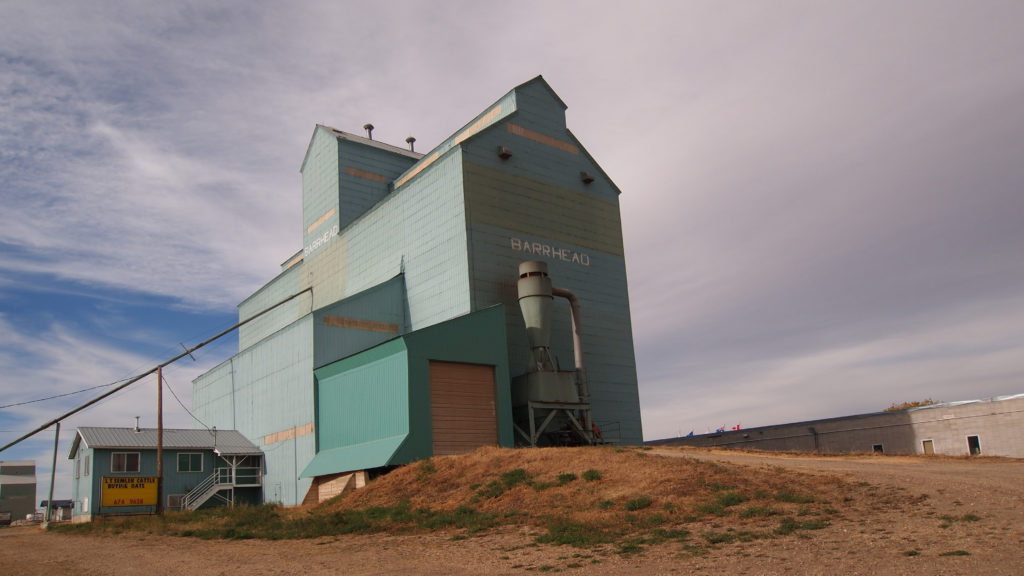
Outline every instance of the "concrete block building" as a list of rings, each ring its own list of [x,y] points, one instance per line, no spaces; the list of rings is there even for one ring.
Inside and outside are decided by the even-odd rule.
[[[592,418],[607,439],[639,445],[642,434],[617,187],[565,125],[565,105],[543,78],[538,77],[511,90],[425,155],[318,124],[301,163],[303,246],[283,263],[279,275],[238,305],[240,322],[259,316],[239,329],[239,353],[194,381],[193,405],[198,417],[209,425],[239,430],[266,453],[266,499],[291,504],[317,499],[349,473],[404,463],[436,454],[464,452],[481,445],[514,446],[517,442],[510,386],[533,362],[515,292],[519,262],[545,261],[552,281],[579,296]],[[574,366],[573,323],[569,306],[554,304],[550,355],[557,366]]]
[[[913,408],[794,423],[726,431],[688,437],[650,441],[648,445],[676,445],[786,451],[792,450],[827,453],[866,452],[900,454],[980,455],[1024,458],[1024,394],[985,399],[942,403]]]
[[[7,524],[15,520],[24,520],[26,516],[35,513],[36,481],[35,461],[0,461],[0,524]]]

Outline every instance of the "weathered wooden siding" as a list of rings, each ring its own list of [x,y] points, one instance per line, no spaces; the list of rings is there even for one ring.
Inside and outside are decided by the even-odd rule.
[[[313,376],[312,315],[308,315],[245,349],[226,362],[195,380],[193,388],[193,409],[197,417],[208,426],[237,430],[265,452],[267,468],[265,494],[266,500],[294,504],[308,491],[309,479],[297,480],[299,473],[315,453],[313,392]]]
[[[464,181],[471,264],[473,305],[476,310],[499,302],[506,305],[510,364],[513,377],[526,371],[530,361],[523,322],[518,306],[515,286],[519,262],[527,260],[547,261],[553,284],[573,291],[581,301],[583,340],[595,421],[609,433],[627,443],[642,443],[642,434],[620,215],[617,190],[564,127],[564,106],[542,83],[532,83],[517,90],[517,112],[464,144]],[[564,368],[574,365],[569,304],[556,298],[551,350]],[[504,160],[495,154],[499,145],[512,150],[512,157]],[[581,171],[596,176],[590,184],[582,182]]]

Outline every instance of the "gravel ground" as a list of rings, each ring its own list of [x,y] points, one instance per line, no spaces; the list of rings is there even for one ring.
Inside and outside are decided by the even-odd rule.
[[[679,542],[654,545],[635,555],[619,555],[612,545],[591,550],[534,545],[535,528],[511,527],[463,540],[451,540],[451,534],[350,536],[298,541],[212,541],[131,533],[114,536],[88,536],[47,533],[36,527],[0,528],[0,574],[159,575],[383,574],[390,573],[427,575],[560,573],[597,575],[608,574],[954,574],[1024,574],[1024,460],[966,459],[881,456],[824,457],[666,448],[649,451],[651,455],[715,460],[748,469],[789,469],[820,476],[823,481],[837,477],[861,487],[872,497],[842,510],[827,529],[801,532],[800,537],[756,540],[713,547],[696,555]]]

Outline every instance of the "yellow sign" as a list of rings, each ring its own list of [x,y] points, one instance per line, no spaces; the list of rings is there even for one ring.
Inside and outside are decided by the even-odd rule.
[[[102,477],[102,507],[131,506],[152,506],[157,504],[157,477]]]

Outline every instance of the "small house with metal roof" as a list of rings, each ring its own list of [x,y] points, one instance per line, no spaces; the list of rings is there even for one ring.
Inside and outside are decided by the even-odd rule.
[[[73,461],[72,499],[74,503],[72,521],[87,522],[95,516],[144,514],[156,513],[161,491],[164,508],[169,510],[196,509],[202,507],[262,502],[263,470],[263,452],[236,430],[164,429],[162,443],[163,474],[162,491],[158,487],[157,474],[158,430],[153,428],[127,428],[81,427],[76,432],[68,458]]]

